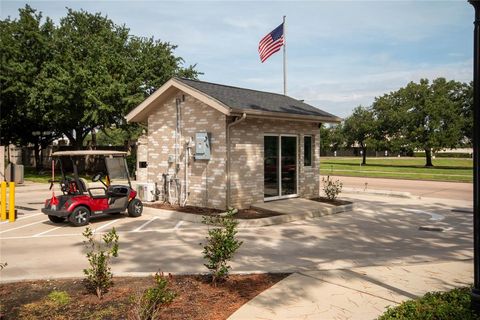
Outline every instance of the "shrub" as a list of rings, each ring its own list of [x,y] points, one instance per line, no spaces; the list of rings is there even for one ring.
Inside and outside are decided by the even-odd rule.
[[[212,281],[215,286],[217,285],[217,281],[224,280],[228,277],[230,267],[227,262],[232,259],[235,253],[243,243],[236,238],[238,222],[233,219],[234,209],[230,209],[225,216],[203,217],[203,223],[217,226],[213,228],[209,228],[207,237],[206,238],[206,244],[203,248],[203,257],[208,262],[204,264],[210,271],[212,277]]]
[[[102,295],[107,292],[109,288],[113,285],[113,276],[109,264],[112,257],[118,257],[118,241],[119,237],[116,232],[115,228],[102,236],[103,243],[98,243],[95,241],[93,231],[87,227],[83,233],[83,234],[88,240],[83,242],[87,250],[87,254],[86,254],[90,267],[83,270],[83,271],[86,276],[85,281],[87,289],[93,292],[95,292],[98,298],[102,298]]]
[[[409,320],[422,320],[433,319],[440,320],[461,319],[465,320],[474,319],[480,319],[471,310],[470,306],[471,300],[470,296],[471,288],[466,287],[462,288],[457,288],[447,292],[433,292],[427,293],[419,299],[406,301],[395,307],[389,307],[387,311],[377,319],[380,320],[400,319]]]
[[[161,307],[172,302],[176,298],[176,293],[168,288],[169,282],[168,278],[162,273],[155,273],[154,278],[155,286],[147,289],[140,295],[134,298],[134,305],[132,310],[129,315],[129,319],[134,320],[152,320],[158,318],[158,313]],[[170,273],[168,277],[171,277]]]
[[[334,200],[341,192],[343,185],[342,181],[337,180],[333,181],[331,180],[329,175],[328,174],[327,178],[322,178],[323,188],[324,192],[328,200]]]

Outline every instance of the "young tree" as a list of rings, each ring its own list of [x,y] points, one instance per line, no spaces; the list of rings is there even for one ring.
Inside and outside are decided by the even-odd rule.
[[[375,131],[377,130],[374,115],[371,109],[360,106],[355,108],[352,115],[345,119],[343,127],[343,134],[346,140],[347,145],[351,146],[358,142],[362,151],[362,165],[366,165],[366,161],[367,145],[371,146],[375,144]]]

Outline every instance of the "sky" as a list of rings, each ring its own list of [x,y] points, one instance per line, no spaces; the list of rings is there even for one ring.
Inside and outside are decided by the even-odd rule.
[[[0,18],[18,18],[18,10],[27,3],[58,23],[69,8],[103,13],[119,25],[125,24],[133,35],[151,37],[177,45],[175,54],[182,57],[187,65],[195,65],[202,74],[199,80],[272,92],[283,93],[283,56],[281,50],[262,64],[257,51],[260,39],[280,24],[286,15],[287,94],[340,117],[347,117],[357,105],[370,106],[376,97],[398,89],[411,81],[417,82],[422,78],[432,79],[440,77],[469,83],[473,78],[473,7],[465,0],[435,1],[209,1],[11,1],[0,0]]]

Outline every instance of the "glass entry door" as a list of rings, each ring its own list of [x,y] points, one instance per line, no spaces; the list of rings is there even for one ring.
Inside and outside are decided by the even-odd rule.
[[[271,200],[297,196],[297,137],[285,135],[266,135],[264,138],[264,196],[265,200]]]

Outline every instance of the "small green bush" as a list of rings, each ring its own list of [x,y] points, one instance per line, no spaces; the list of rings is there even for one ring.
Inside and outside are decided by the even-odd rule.
[[[322,178],[323,188],[324,192],[328,200],[334,200],[341,192],[343,187],[343,183],[341,181],[337,180],[334,181],[330,179],[330,177],[328,174],[327,178]]]
[[[60,291],[54,290],[49,294],[41,299],[30,303],[22,304],[19,306],[17,319],[29,320],[46,319],[48,314],[48,319],[65,319],[64,314],[68,307],[64,308],[72,301],[68,293],[64,291]]]
[[[115,228],[114,228],[103,236],[103,244],[95,241],[93,232],[88,226],[83,233],[83,236],[88,240],[83,242],[88,252],[86,254],[90,267],[83,270],[83,271],[86,276],[85,281],[87,289],[93,292],[95,292],[98,298],[102,298],[102,295],[107,292],[109,288],[113,285],[113,276],[109,264],[112,257],[118,257],[118,243],[119,237],[116,232]]]
[[[235,253],[243,243],[236,238],[238,222],[233,219],[235,210],[231,208],[225,216],[221,216],[203,217],[203,223],[216,226],[215,228],[209,228],[207,237],[206,238],[206,244],[203,248],[203,257],[208,262],[204,264],[210,271],[212,278],[212,282],[216,287],[218,280],[225,280],[228,276],[229,270],[231,267],[227,264],[233,257]]]
[[[471,288],[465,287],[463,288],[457,288],[447,292],[431,292],[418,299],[406,301],[395,307],[391,307],[377,320],[390,320],[394,319],[413,320],[451,320],[458,319],[467,320],[480,319],[480,317],[476,316],[471,310],[470,306],[471,298],[470,299]]]
[[[156,273],[154,276],[155,285],[152,287],[145,290],[143,294],[135,296],[133,307],[128,318],[131,320],[152,320],[158,318],[158,313],[161,307],[170,303],[176,298],[176,293],[168,288],[169,284],[169,279],[162,273]]]
[[[64,291],[60,291],[54,290],[47,296],[47,298],[58,306],[60,307],[63,306],[67,305],[70,301],[71,300],[69,295],[68,293]]]

